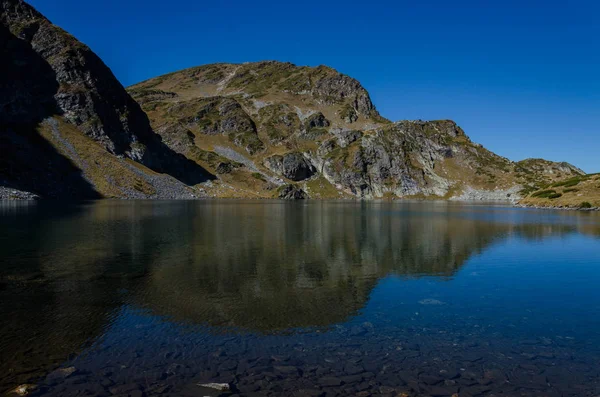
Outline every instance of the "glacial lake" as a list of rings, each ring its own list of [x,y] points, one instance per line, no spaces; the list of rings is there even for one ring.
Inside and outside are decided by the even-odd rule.
[[[57,396],[343,396],[596,396],[600,394],[600,214],[446,202],[312,201],[221,201],[103,201],[66,206],[50,202],[26,203],[0,202],[0,395],[22,384],[36,384],[30,395]],[[224,393],[198,384],[229,383],[233,390]]]

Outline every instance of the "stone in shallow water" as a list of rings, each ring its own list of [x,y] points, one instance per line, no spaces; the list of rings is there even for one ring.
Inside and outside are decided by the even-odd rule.
[[[454,370],[440,370],[439,374],[445,379],[454,379],[459,377],[460,375],[460,373],[458,371]]]
[[[37,388],[37,386],[32,384],[24,384],[19,386],[9,393],[8,395],[11,395],[26,396],[32,392]]]
[[[364,368],[358,365],[352,364],[353,363],[349,363],[344,366],[344,372],[349,375],[355,375],[364,372]]]
[[[432,299],[428,298],[429,299],[424,299],[419,301],[418,303],[422,305],[444,305],[445,303],[441,301],[436,299]]]
[[[207,383],[205,384],[198,384],[198,386],[213,389],[220,391],[228,391],[231,389],[229,384],[227,383]]]
[[[380,386],[379,388],[379,392],[383,394],[390,394],[395,392],[396,391],[395,388],[387,386]]]
[[[480,354],[473,352],[467,352],[458,357],[459,358],[465,361],[470,362],[476,362],[483,359],[483,356]]]
[[[421,388],[425,393],[427,395],[433,397],[445,397],[450,396],[457,392],[458,392],[458,387],[453,386],[447,387],[449,386],[440,387],[442,386],[422,386]]]
[[[274,369],[279,372],[286,375],[296,375],[296,376],[300,374],[300,370],[297,367],[293,366],[275,366]]]
[[[363,376],[360,374],[356,375],[354,375],[344,376],[340,377],[340,380],[345,384],[350,384],[357,383],[363,380]]]
[[[257,384],[249,384],[245,385],[240,385],[238,386],[238,390],[242,393],[246,394],[249,393],[258,392],[256,391],[260,390],[260,386]]]
[[[342,382],[339,378],[333,377],[324,377],[319,379],[319,384],[324,387],[339,386],[343,383]]]
[[[361,336],[366,334],[368,330],[365,328],[361,326],[355,326],[351,328],[349,334],[351,336]]]
[[[68,367],[66,368],[61,368],[57,369],[49,374],[47,378],[50,380],[62,378],[66,378],[78,371],[75,367]]]
[[[141,391],[142,389],[140,385],[135,383],[131,383],[129,384],[125,384],[112,387],[108,390],[114,395],[126,394],[130,394],[135,391]]]
[[[223,371],[228,371],[235,370],[237,367],[237,362],[233,360],[230,360],[226,361],[219,366],[219,369]]]
[[[441,378],[436,376],[428,375],[422,375],[420,378],[421,381],[429,385],[435,385],[440,383],[444,380]]]
[[[319,397],[324,395],[325,393],[322,391],[315,389],[301,389],[294,392],[293,391],[293,396],[296,397]]]

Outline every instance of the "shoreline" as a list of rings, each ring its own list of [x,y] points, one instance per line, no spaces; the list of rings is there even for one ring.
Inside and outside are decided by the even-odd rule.
[[[600,207],[585,208],[571,207],[567,207],[559,206],[561,207],[544,206],[540,206],[524,204],[515,204],[515,207],[524,208],[536,209],[559,210],[575,211],[588,212],[595,212],[600,211]]]
[[[195,201],[218,200],[241,200],[264,201],[359,201],[374,202],[378,201],[393,202],[440,202],[470,204],[495,204],[508,207],[529,209],[558,210],[589,212],[600,212],[600,207],[585,208],[554,206],[544,206],[524,204],[510,200],[473,200],[454,198],[445,199],[423,198],[404,198],[400,197],[386,198],[312,198],[297,200],[275,198],[256,197],[252,198],[240,197],[198,197],[196,198],[174,198],[169,200],[153,198],[140,199],[136,198],[106,198],[72,201],[68,201],[73,203],[82,202],[90,202],[114,200],[125,201],[137,200],[146,201]],[[55,202],[60,201],[63,199],[51,198],[43,198],[32,193],[27,194],[23,194],[19,191],[20,194],[7,197],[0,194],[0,202]]]

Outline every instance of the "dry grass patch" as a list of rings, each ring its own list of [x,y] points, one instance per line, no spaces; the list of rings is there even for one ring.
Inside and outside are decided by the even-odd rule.
[[[126,197],[121,189],[131,189],[136,190],[145,195],[150,196],[156,193],[154,187],[128,167],[128,163],[134,166],[144,173],[155,174],[152,170],[134,161],[121,159],[108,155],[105,149],[92,139],[84,135],[74,126],[65,122],[61,118],[57,117],[59,137],[55,136],[50,126],[46,124],[40,126],[39,133],[53,145],[60,153],[69,158],[82,172],[84,176],[92,182],[96,190],[104,197]]]

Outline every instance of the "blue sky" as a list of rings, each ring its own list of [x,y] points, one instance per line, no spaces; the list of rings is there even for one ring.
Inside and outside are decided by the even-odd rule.
[[[600,0],[561,1],[515,0],[490,1],[478,0],[363,1],[317,0],[292,1],[190,0],[114,0],[92,1],[70,0],[30,0],[32,4],[54,22],[90,46],[111,68],[125,86],[145,79],[184,68],[208,63],[271,60],[289,61],[299,65],[327,65],[358,79],[370,93],[379,111],[388,119],[453,119],[476,141],[499,154],[514,160],[537,157],[570,162],[589,172],[600,172]]]

